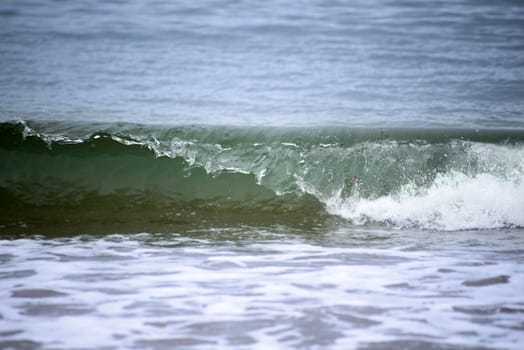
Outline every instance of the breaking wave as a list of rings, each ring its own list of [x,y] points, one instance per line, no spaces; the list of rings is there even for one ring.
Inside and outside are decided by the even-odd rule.
[[[208,212],[223,215],[234,213],[273,220],[290,216],[309,218],[341,217],[354,225],[382,224],[394,227],[414,227],[433,230],[452,230],[511,227],[524,227],[524,131],[520,130],[400,129],[298,128],[250,128],[202,126],[170,126],[123,124],[40,123],[20,121],[0,124],[0,188],[3,226],[26,220],[23,213],[30,213],[33,220],[47,220],[58,213],[83,213],[88,221],[110,210],[166,217]]]

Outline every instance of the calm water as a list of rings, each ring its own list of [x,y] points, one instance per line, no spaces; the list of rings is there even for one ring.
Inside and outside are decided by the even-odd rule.
[[[524,105],[524,7],[520,0],[480,1],[475,0],[425,1],[178,1],[174,4],[168,1],[5,1],[0,6],[0,97],[0,113],[3,118],[160,122],[216,124],[279,125],[344,124],[357,125],[437,125],[464,127],[522,127],[522,112]]]
[[[3,1],[0,7],[0,349],[521,349],[524,339],[524,5],[521,1],[165,1]]]

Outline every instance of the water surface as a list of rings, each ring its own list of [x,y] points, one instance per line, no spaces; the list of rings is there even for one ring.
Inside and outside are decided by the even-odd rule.
[[[463,349],[520,349],[524,340],[524,130],[524,6],[521,1],[450,0],[446,1],[177,1],[4,1],[0,5],[0,301],[0,348],[15,349]]]

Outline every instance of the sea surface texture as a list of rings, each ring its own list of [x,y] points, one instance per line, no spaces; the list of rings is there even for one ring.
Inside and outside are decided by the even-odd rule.
[[[0,349],[56,350],[135,349],[330,349],[386,350],[521,349],[524,339],[524,2],[515,0],[385,1],[55,1],[3,0],[0,7]]]

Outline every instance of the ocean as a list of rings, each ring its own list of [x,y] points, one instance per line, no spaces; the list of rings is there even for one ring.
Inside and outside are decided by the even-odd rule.
[[[98,1],[4,0],[0,6],[0,349],[438,349],[521,349],[524,336],[524,2],[513,0],[384,1],[232,1]]]

